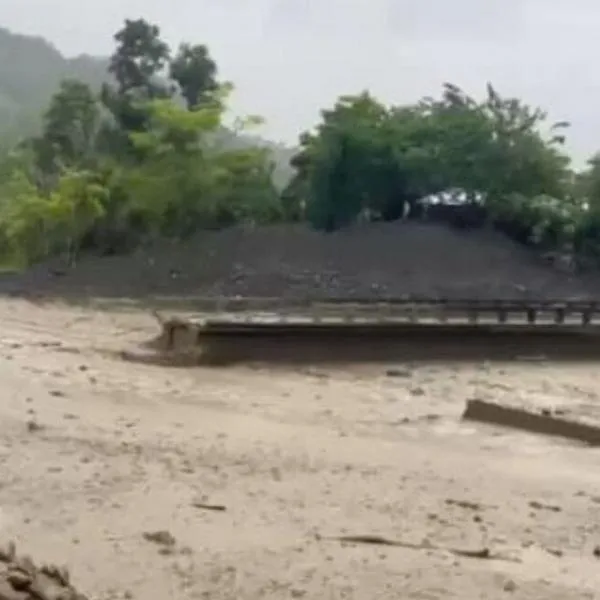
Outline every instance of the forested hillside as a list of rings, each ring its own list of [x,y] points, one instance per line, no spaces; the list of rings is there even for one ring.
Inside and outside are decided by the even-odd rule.
[[[8,147],[23,135],[30,135],[36,132],[41,122],[41,115],[62,79],[75,77],[98,91],[107,77],[107,60],[85,56],[69,59],[63,57],[57,49],[44,39],[21,35],[0,27],[0,150]]]
[[[544,111],[517,98],[505,97],[489,83],[483,101],[474,100],[452,83],[443,84],[439,97],[416,99],[411,105],[385,105],[365,91],[339,98],[334,106],[325,108],[316,127],[300,136],[297,152],[277,147],[276,153],[251,130],[262,121],[260,116],[244,116],[225,128],[232,85],[220,79],[217,61],[200,39],[171,49],[161,38],[160,28],[142,19],[127,20],[114,37],[114,53],[105,61],[87,58],[66,60],[45,42],[4,33],[4,43],[13,48],[0,73],[1,109],[10,125],[50,96],[41,116],[39,130],[14,146],[0,163],[0,254],[5,262],[27,264],[61,254],[74,264],[82,254],[119,254],[167,240],[177,241],[238,224],[304,223],[327,233],[359,222],[410,220],[442,222],[463,229],[495,229],[521,245],[572,257],[572,266],[597,269],[600,252],[600,159],[592,158],[584,172],[575,172],[563,146],[569,123],[548,121]],[[453,189],[463,200],[455,205],[432,205],[422,200]],[[291,178],[284,165],[290,157],[293,170]]]

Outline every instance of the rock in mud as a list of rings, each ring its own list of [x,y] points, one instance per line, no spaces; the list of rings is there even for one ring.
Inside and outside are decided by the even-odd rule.
[[[88,600],[88,597],[76,590],[70,582],[69,574],[66,568],[53,565],[36,566],[30,557],[17,555],[15,544],[11,542],[5,546],[0,547],[0,600]]]
[[[160,530],[156,531],[152,531],[144,532],[143,536],[147,541],[155,543],[162,546],[166,546],[170,547],[175,545],[176,541],[173,535],[169,531],[165,530]]]
[[[412,378],[412,371],[407,368],[388,368],[385,373],[387,377],[394,378]]]

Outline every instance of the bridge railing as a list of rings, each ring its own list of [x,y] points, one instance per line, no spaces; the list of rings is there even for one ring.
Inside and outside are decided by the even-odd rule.
[[[578,299],[548,299],[544,300],[510,299],[493,300],[466,298],[460,299],[402,298],[381,299],[363,298],[302,298],[298,299],[276,298],[239,298],[223,297],[219,298],[203,298],[194,303],[194,308],[200,313],[209,314],[212,322],[219,314],[222,321],[228,315],[242,317],[249,321],[269,318],[279,320],[309,319],[315,321],[326,319],[353,321],[367,320],[372,321],[399,320],[416,323],[432,320],[441,323],[456,321],[472,323],[499,324],[520,322],[526,324],[558,324],[581,325],[600,324],[600,300]]]

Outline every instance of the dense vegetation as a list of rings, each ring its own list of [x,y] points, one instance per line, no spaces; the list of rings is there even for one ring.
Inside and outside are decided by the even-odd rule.
[[[504,98],[489,84],[483,102],[469,97],[454,85],[445,84],[439,99],[426,98],[410,106],[385,106],[367,93],[340,98],[333,108],[323,111],[319,126],[301,136],[298,152],[292,157],[293,175],[281,191],[282,175],[276,173],[272,150],[260,143],[250,143],[243,133],[261,120],[257,117],[246,117],[226,126],[227,100],[233,86],[218,79],[218,68],[206,45],[183,44],[174,52],[162,41],[159,28],[141,19],[127,20],[115,36],[115,51],[106,64],[102,81],[65,74],[42,114],[40,131],[13,145],[0,164],[0,251],[5,257],[27,263],[63,251],[73,260],[80,251],[121,252],[157,237],[183,238],[201,229],[226,227],[231,224],[305,220],[328,232],[360,219],[392,220],[403,218],[438,218],[462,227],[496,227],[522,243],[575,252],[578,256],[597,256],[600,249],[600,157],[593,158],[584,172],[575,173],[563,148],[566,123],[548,124],[544,112],[513,98]],[[427,206],[421,199],[447,190],[459,190],[466,200],[459,206]],[[0,71],[0,92],[6,78]]]

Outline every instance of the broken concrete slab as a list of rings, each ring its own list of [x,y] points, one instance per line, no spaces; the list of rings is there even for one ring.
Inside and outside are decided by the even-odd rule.
[[[467,400],[467,406],[462,416],[463,420],[474,421],[511,428],[538,434],[567,438],[595,446],[600,446],[600,425],[596,425],[569,420],[555,413],[537,412],[520,407],[510,407],[477,399]]]

